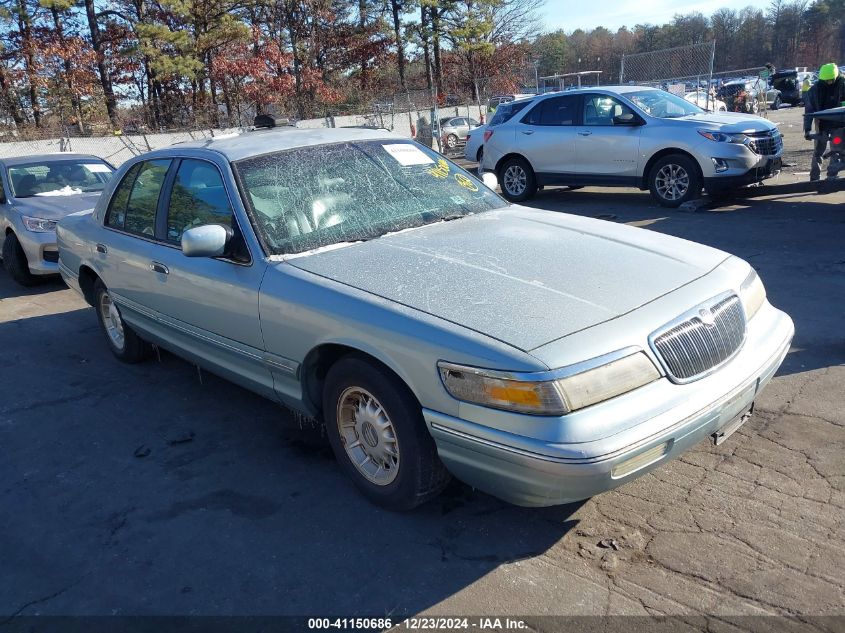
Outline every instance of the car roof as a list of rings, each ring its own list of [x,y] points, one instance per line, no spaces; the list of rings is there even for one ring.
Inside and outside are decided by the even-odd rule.
[[[92,155],[78,153],[60,152],[54,153],[29,155],[23,156],[9,157],[5,157],[0,160],[5,166],[12,166],[33,163],[42,163],[57,162],[67,160],[80,159],[85,160],[104,161],[100,158]]]
[[[601,86],[586,86],[571,88],[564,91],[551,92],[536,96],[535,98],[542,98],[552,96],[557,96],[587,93],[599,93],[611,95],[614,94],[623,94],[648,90],[663,91],[660,89],[649,86],[635,85],[605,85]]]
[[[150,155],[174,155],[185,149],[204,149],[214,151],[224,156],[231,162],[279,151],[304,147],[327,144],[366,140],[409,140],[407,138],[382,129],[348,128],[321,128],[307,129],[288,127],[254,130],[196,141],[175,144],[165,149],[155,151]]]

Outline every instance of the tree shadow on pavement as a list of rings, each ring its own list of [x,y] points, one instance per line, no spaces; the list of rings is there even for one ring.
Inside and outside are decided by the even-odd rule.
[[[402,615],[415,614],[454,596],[502,565],[543,555],[576,525],[572,515],[580,504],[544,509],[519,509],[454,481],[440,498],[412,512],[397,515],[366,502],[341,472],[325,442],[313,440],[283,408],[167,354],[136,366],[119,363],[109,353],[91,308],[0,323],[0,346],[7,362],[0,364],[0,384],[6,386],[0,405],[0,482],[0,506],[14,510],[3,517],[4,583],[0,583],[0,614],[8,615],[31,603],[21,614],[175,614]]]

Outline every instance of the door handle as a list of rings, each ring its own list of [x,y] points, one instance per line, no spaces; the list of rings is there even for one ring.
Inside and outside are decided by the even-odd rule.
[[[522,134],[529,135],[533,134],[535,132],[532,130],[522,130]]]
[[[578,134],[582,136],[588,136],[592,134],[592,132],[588,130],[584,131],[579,131]]]
[[[103,244],[102,243],[98,243],[97,245],[96,243],[96,251],[99,253],[106,254],[108,251],[107,247]]]
[[[154,272],[164,274],[169,274],[169,270],[168,267],[161,263],[153,261],[149,264],[149,269]]]

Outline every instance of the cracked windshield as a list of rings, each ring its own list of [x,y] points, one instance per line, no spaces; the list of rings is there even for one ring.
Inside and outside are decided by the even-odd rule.
[[[428,149],[409,142],[380,140],[301,148],[238,161],[236,169],[255,228],[272,255],[293,254],[341,243],[373,239],[388,233],[464,216],[506,206],[507,203],[467,172]]]
[[[13,166],[8,169],[8,178],[14,193],[14,197],[18,198],[72,195],[89,192],[100,192],[113,175],[113,169],[104,162],[88,160],[73,160],[51,161],[43,163],[29,163]]]

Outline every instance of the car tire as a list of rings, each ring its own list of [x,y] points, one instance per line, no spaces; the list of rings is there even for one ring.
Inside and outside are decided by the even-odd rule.
[[[39,279],[29,271],[27,258],[19,241],[14,233],[9,233],[5,239],[2,250],[3,264],[10,275],[17,283],[25,287],[30,287],[36,284]]]
[[[511,202],[521,202],[530,199],[535,193],[537,189],[536,176],[528,161],[520,157],[514,157],[509,159],[501,166],[498,176],[501,191],[504,197]]]
[[[404,383],[388,370],[360,356],[351,355],[343,358],[332,366],[327,375],[323,392],[323,410],[328,439],[341,468],[359,490],[374,504],[395,511],[409,510],[437,496],[450,480],[450,475],[439,459],[434,441],[427,429],[419,403]]]
[[[778,110],[781,106],[782,105],[780,97],[776,97],[773,103],[772,109],[774,110]]]
[[[457,147],[458,143],[458,137],[454,134],[448,134],[446,138],[446,148],[449,150],[453,150]]]
[[[120,361],[131,364],[141,362],[149,356],[150,345],[140,338],[137,334],[123,319],[117,306],[113,301],[104,283],[98,279],[95,283],[94,289],[95,301],[94,305],[99,323],[111,351]]]
[[[480,164],[483,158],[483,153],[484,149],[482,144],[482,146],[480,146],[476,153],[476,162]]]
[[[655,163],[650,172],[648,178],[649,189],[653,198],[663,207],[676,208],[682,204],[700,195],[702,184],[697,165],[690,157],[680,154],[671,154],[660,159]]]

